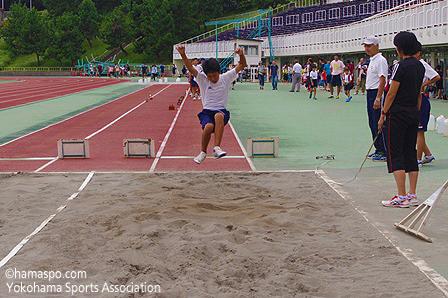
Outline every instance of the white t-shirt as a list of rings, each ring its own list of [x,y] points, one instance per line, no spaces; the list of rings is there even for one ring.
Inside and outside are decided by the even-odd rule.
[[[193,64],[193,66],[198,72],[199,73],[203,71],[203,69],[201,65],[198,65],[194,66]],[[196,78],[193,76],[193,80],[197,82]]]
[[[318,79],[318,72],[316,71],[311,71],[310,74],[311,79],[316,80]]]
[[[295,74],[301,74],[302,70],[302,66],[298,63],[296,63],[295,65],[294,63],[293,70]]]
[[[438,74],[427,62],[422,59],[418,60],[422,63],[425,68],[424,80],[422,81],[424,82],[428,81],[438,76]]]
[[[201,92],[203,108],[210,110],[215,111],[227,108],[228,96],[229,88],[232,82],[237,78],[237,74],[235,68],[225,73],[220,75],[217,83],[215,84],[209,81],[205,73],[200,71],[196,79],[200,88]]]
[[[380,79],[383,76],[387,81],[388,73],[388,65],[387,60],[383,57],[381,53],[379,53],[370,58],[370,62],[368,66],[366,78],[366,90],[379,89]]]
[[[344,72],[345,65],[344,64],[341,60],[335,61],[337,60],[333,60],[330,65],[331,65],[331,70],[332,68],[331,75],[334,76],[339,75]]]
[[[349,74],[344,74],[346,73],[342,74],[342,78],[344,83],[347,84],[351,82],[352,80],[351,75]]]

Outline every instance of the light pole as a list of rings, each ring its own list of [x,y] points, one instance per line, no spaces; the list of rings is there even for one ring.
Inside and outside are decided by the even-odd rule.
[[[30,10],[32,10],[32,0],[30,0]]]

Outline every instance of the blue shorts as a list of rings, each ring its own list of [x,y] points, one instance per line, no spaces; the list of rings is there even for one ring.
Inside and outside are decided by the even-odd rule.
[[[430,103],[428,97],[424,94],[422,94],[422,100],[421,107],[419,113],[419,124],[418,131],[427,131],[427,127],[429,120],[430,116],[430,112],[431,108]]]
[[[326,81],[326,82],[330,84],[332,79],[332,75],[331,74],[327,74]]]
[[[331,84],[333,87],[338,86],[342,86],[341,76],[339,75],[334,75],[331,80]]]
[[[190,83],[191,87],[195,88],[193,87],[199,87],[197,82],[194,80],[190,80]]]
[[[215,126],[215,114],[220,113],[224,114],[224,125],[225,125],[229,122],[230,118],[230,113],[227,109],[223,109],[216,111],[209,110],[207,109],[203,109],[198,115],[198,117],[202,126],[202,129],[204,129],[206,125],[206,124],[211,123]]]
[[[344,90],[347,91],[351,90],[352,89],[352,85],[350,84],[346,85],[344,85]]]

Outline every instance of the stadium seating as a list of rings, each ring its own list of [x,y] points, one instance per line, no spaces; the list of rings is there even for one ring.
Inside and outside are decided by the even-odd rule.
[[[359,1],[341,2],[314,6],[294,8],[280,13],[273,16],[272,21],[272,36],[279,35],[286,35],[305,31],[342,25],[358,21],[371,16],[387,9],[389,9],[409,1],[410,0],[379,0],[365,1],[357,0]],[[254,21],[253,23],[245,24],[245,27],[241,26],[240,33],[240,38],[246,38],[252,31],[257,30],[257,25]],[[237,37],[237,31],[234,29],[223,32],[218,35],[218,41],[229,40]],[[214,41],[216,37],[211,37],[200,41],[205,42]],[[262,37],[267,36],[268,32],[262,33]]]

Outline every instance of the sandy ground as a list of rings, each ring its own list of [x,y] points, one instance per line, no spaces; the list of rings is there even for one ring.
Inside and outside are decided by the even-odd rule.
[[[442,293],[414,266],[408,261],[346,202],[313,173],[294,173],[244,174],[228,173],[210,174],[177,173],[173,174],[96,174],[85,190],[23,247],[21,251],[0,270],[0,297],[69,297],[67,290],[76,288],[83,292],[74,293],[76,297],[334,297],[443,297]],[[86,175],[30,175],[0,176],[0,258],[4,257],[9,251],[51,214],[79,187]],[[49,271],[84,270],[88,274],[86,279],[62,279],[49,281],[41,279],[6,279],[5,271],[10,268],[21,271]],[[149,285],[160,285],[161,294],[139,293],[107,293],[103,285],[138,285],[145,283]],[[10,293],[6,283],[18,284],[60,285],[62,293]]]

